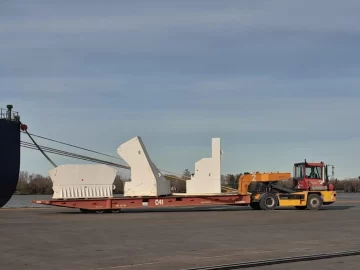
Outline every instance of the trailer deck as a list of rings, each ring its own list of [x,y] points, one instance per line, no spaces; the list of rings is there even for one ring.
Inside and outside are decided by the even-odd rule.
[[[39,204],[70,208],[77,208],[84,212],[107,212],[118,211],[125,208],[143,208],[166,207],[196,206],[209,205],[241,205],[246,206],[250,204],[250,195],[242,195],[235,193],[237,194],[223,194],[201,195],[177,195],[154,197],[114,197],[110,198],[72,199],[37,200],[32,201],[32,203]]]

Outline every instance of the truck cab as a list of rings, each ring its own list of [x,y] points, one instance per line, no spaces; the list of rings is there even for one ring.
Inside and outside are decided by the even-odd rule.
[[[329,190],[333,190],[333,185],[329,183],[329,176],[330,168],[332,171],[332,178],[334,175],[334,165],[327,165],[322,162],[314,163],[310,163],[305,160],[304,162],[294,164],[294,184],[296,189],[301,190],[309,190],[316,191]]]

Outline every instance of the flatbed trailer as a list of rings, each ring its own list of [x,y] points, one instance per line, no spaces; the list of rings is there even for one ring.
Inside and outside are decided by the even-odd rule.
[[[172,207],[190,206],[229,205],[239,205],[246,206],[250,204],[251,196],[238,194],[222,194],[200,195],[175,195],[155,197],[123,197],[80,199],[65,199],[43,200],[35,200],[31,203],[46,205],[50,205],[54,206],[79,209],[80,211],[85,213],[96,212],[118,212],[122,209],[132,209],[136,208],[139,209],[149,208]]]
[[[227,193],[203,195],[173,194],[174,195],[155,197],[123,197],[80,199],[64,199],[42,200],[35,200],[31,203],[78,209],[84,213],[89,213],[94,212],[103,213],[118,212],[122,209],[140,209],[151,208],[193,206],[207,206],[228,205],[249,206],[256,210],[272,210],[278,207],[294,207],[297,209],[303,209],[318,210],[324,205],[329,205],[336,202],[336,191],[301,191],[292,193],[271,193],[273,192],[247,194],[247,195],[236,193]]]

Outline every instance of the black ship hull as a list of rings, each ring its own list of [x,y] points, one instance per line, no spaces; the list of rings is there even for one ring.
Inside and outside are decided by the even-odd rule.
[[[10,121],[7,119],[0,119],[0,208],[4,206],[9,201],[16,190],[17,183],[18,183],[20,168],[20,126],[18,121]]]

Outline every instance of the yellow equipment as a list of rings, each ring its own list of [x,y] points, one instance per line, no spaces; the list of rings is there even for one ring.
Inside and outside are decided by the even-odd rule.
[[[293,207],[300,209],[318,210],[323,205],[328,205],[334,203],[336,200],[336,191],[331,188],[327,188],[326,190],[301,190],[297,188],[296,179],[291,179],[291,173],[261,173],[257,172],[252,174],[245,174],[240,176],[238,186],[238,193],[242,195],[250,195],[250,206],[256,210],[271,210],[277,207]],[[293,184],[288,188],[286,184],[289,186],[289,182],[285,183],[288,179]]]

